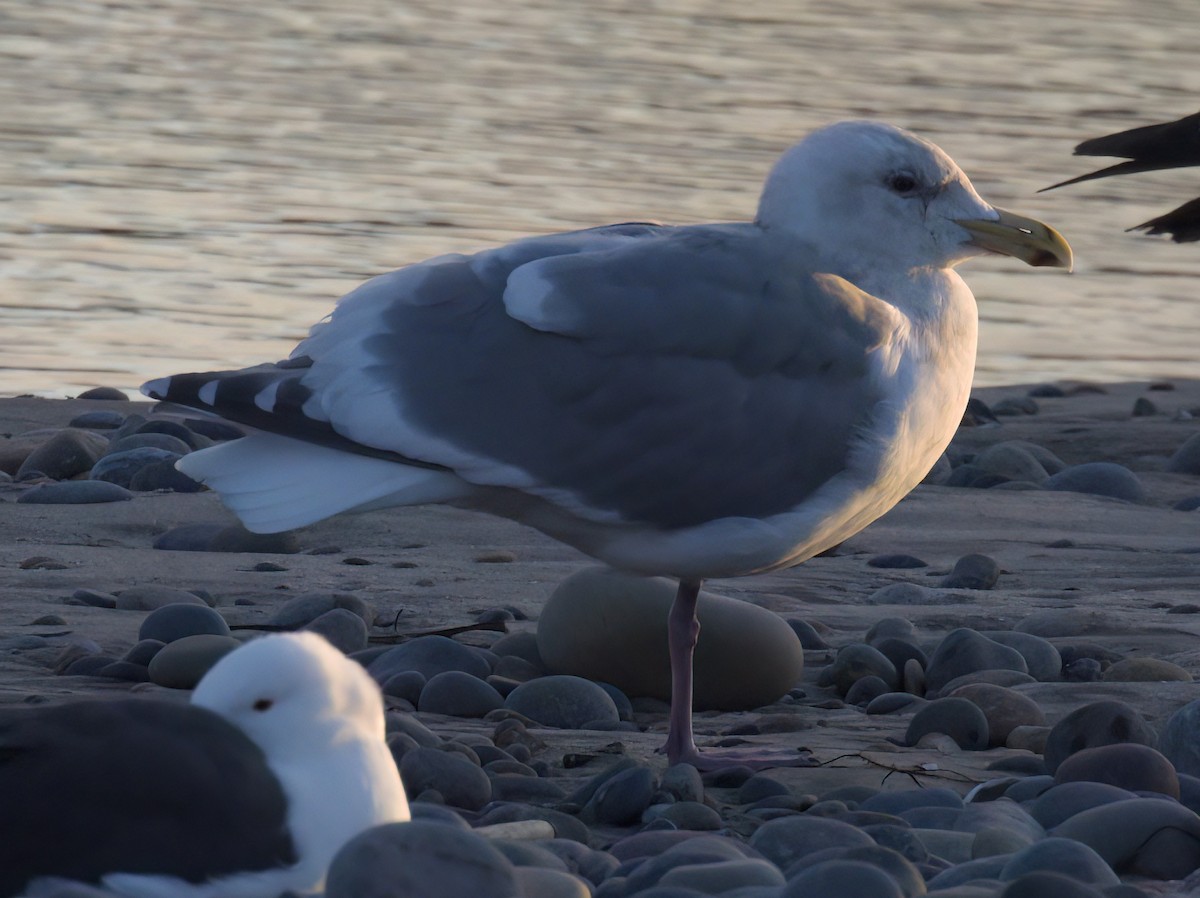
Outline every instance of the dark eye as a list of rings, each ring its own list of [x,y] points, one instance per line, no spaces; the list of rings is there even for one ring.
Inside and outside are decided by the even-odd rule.
[[[273,701],[269,699],[263,698],[254,702],[253,709],[257,712],[264,712],[270,709],[273,705]]]
[[[917,179],[910,172],[897,172],[890,175],[887,182],[887,186],[893,191],[901,195],[909,194],[915,191],[919,185]]]

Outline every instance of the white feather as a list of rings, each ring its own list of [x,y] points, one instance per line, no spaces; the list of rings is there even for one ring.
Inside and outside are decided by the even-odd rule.
[[[184,456],[176,465],[181,472],[219,492],[224,502],[252,532],[273,533],[304,526],[343,512],[400,505],[444,502],[467,495],[472,488],[452,473],[421,468],[347,452],[273,434],[255,433],[250,436]]]

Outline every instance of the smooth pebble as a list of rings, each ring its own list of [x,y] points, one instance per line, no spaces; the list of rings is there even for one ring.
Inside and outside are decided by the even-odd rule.
[[[1001,570],[997,562],[988,556],[980,554],[972,554],[960,557],[952,570],[938,585],[942,588],[953,588],[979,590],[988,590],[994,587],[1000,576]]]
[[[1028,674],[1028,665],[1019,651],[990,639],[970,628],[958,628],[945,636],[931,655],[926,670],[926,683],[928,691],[936,693],[957,677],[980,670],[1006,669]]]
[[[1050,477],[1045,484],[1047,490],[1068,491],[1103,496],[1131,502],[1144,502],[1147,497],[1146,489],[1135,473],[1122,465],[1110,462],[1092,462],[1069,467]]]
[[[330,866],[325,889],[325,898],[508,898],[520,894],[516,870],[508,859],[485,839],[475,833],[442,823],[414,820],[374,827],[353,838],[338,852]]]
[[[419,637],[389,649],[369,664],[368,671],[376,680],[382,682],[395,673],[406,670],[417,670],[428,678],[448,670],[459,670],[482,679],[492,673],[488,661],[476,650],[444,636],[432,635]]]
[[[154,655],[148,666],[150,679],[158,685],[178,689],[192,689],[218,660],[242,644],[231,636],[208,634],[199,634],[179,638],[166,645]]]
[[[492,796],[491,782],[486,772],[458,753],[418,746],[404,754],[400,764],[401,777],[409,795],[418,795],[427,790],[433,790],[441,794],[448,805],[476,812],[490,801]]]
[[[631,697],[649,696],[668,701],[670,694],[670,671],[667,647],[667,615],[678,586],[670,580],[635,577],[600,567],[575,573],[557,587],[539,617],[537,633],[539,651],[549,670],[614,684]],[[694,657],[694,708],[699,709],[743,710],[759,707],[780,698],[798,682],[803,672],[803,649],[793,629],[780,616],[756,606],[703,591],[696,606],[701,629]],[[752,666],[744,662],[749,656],[756,660]]]
[[[334,608],[325,612],[304,626],[303,630],[318,633],[342,652],[348,654],[365,649],[368,645],[369,633],[368,626],[361,616],[345,608]]]
[[[983,711],[975,704],[965,698],[951,698],[947,697],[929,702],[917,710],[909,724],[904,739],[905,745],[916,745],[926,734],[939,733],[947,735],[963,750],[982,750],[987,748],[989,743],[988,721]]]
[[[589,680],[570,675],[551,675],[523,683],[511,692],[504,701],[504,707],[517,712],[542,725],[568,729],[578,729],[588,725],[614,726],[620,722],[620,716],[615,703],[605,690]]]
[[[170,643],[184,637],[205,634],[230,636],[229,625],[221,614],[204,604],[186,603],[173,603],[160,606],[145,617],[138,631],[138,640],[156,640],[162,643]]]
[[[1081,750],[1114,743],[1131,742],[1152,746],[1157,742],[1156,734],[1134,709],[1125,703],[1113,700],[1104,700],[1086,704],[1069,712],[1054,725],[1047,737],[1044,756],[1047,769],[1052,775],[1067,757]]]
[[[482,680],[464,672],[451,670],[435,675],[426,682],[418,697],[417,705],[418,711],[470,718],[479,718],[504,705],[504,700],[494,688]]]
[[[1179,799],[1180,785],[1176,770],[1165,756],[1150,746],[1134,743],[1116,743],[1081,750],[1070,755],[1059,764],[1054,774],[1057,782],[1085,781],[1103,783],[1134,792],[1155,792]]]

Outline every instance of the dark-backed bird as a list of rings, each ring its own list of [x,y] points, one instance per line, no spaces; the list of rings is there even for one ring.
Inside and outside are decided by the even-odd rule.
[[[1042,190],[1049,190],[1068,185],[1116,175],[1155,171],[1200,165],[1200,112],[1171,122],[1144,126],[1084,141],[1075,148],[1075,155],[1120,157],[1129,160],[1057,183]],[[1195,198],[1167,213],[1132,227],[1127,230],[1143,230],[1152,235],[1169,234],[1175,243],[1200,241],[1200,198]]]
[[[1071,248],[1052,227],[988,205],[946,153],[911,133],[880,123],[844,122],[818,130],[787,151],[770,172],[753,221],[683,226],[633,223],[534,237],[472,255],[448,254],[380,276],[349,293],[285,362],[237,371],[176,375],[146,384],[147,395],[216,414],[256,429],[245,438],[188,455],[177,466],[212,487],[252,531],[283,531],[343,512],[420,503],[447,503],[518,520],[626,572],[677,577],[679,586],[667,626],[673,686],[665,751],[671,763],[768,765],[796,759],[796,753],[719,754],[697,751],[691,726],[692,654],[698,631],[695,608],[702,579],[759,573],[797,564],[848,538],[885,512],[918,484],[948,445],[967,404],[976,353],[977,313],[974,297],[953,267],[988,251],[1013,256],[1033,265],[1071,266]]]
[[[125,898],[271,898],[280,894],[320,892],[332,857],[347,841],[370,826],[409,820],[409,809],[398,771],[385,741],[383,701],[378,687],[363,668],[314,633],[268,635],[238,648],[221,659],[200,681],[189,705],[149,699],[90,700],[43,708],[4,709],[0,720],[0,896],[52,894],[60,880],[95,884]]]

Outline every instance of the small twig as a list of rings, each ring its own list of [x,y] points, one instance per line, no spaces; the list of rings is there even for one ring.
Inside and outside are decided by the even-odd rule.
[[[432,635],[451,636],[461,633],[473,631],[490,631],[507,633],[507,628],[504,621],[490,621],[444,628],[411,631],[370,637],[369,641],[374,644],[394,644],[414,638]]]

